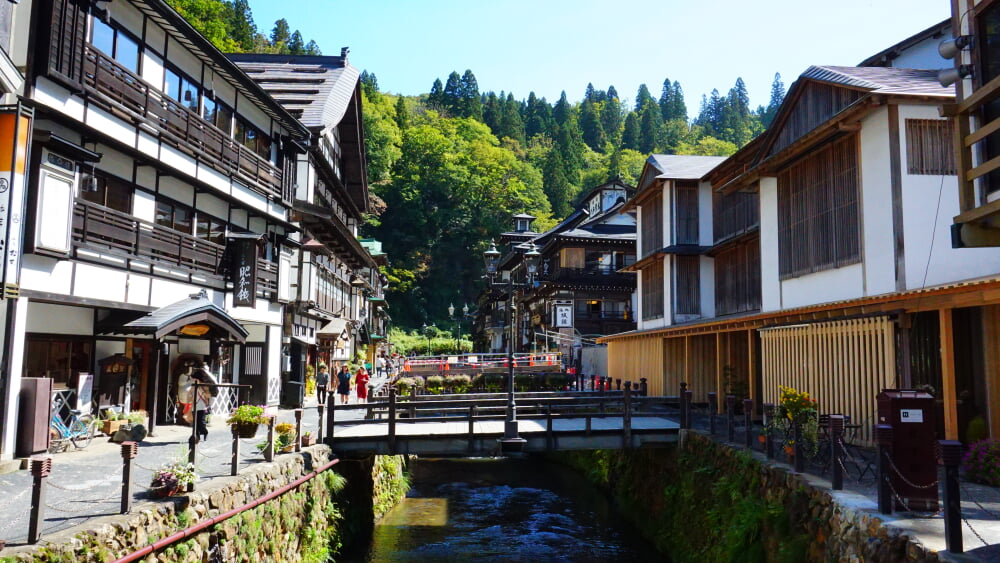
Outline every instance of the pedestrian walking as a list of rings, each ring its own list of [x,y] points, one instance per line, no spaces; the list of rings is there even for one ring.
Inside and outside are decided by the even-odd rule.
[[[347,365],[343,365],[337,375],[338,386],[337,387],[337,392],[341,400],[341,404],[347,404],[349,400],[350,386],[351,375]]]
[[[318,373],[316,376],[317,403],[325,405],[327,401],[328,392],[328,388],[330,381],[330,376],[328,372],[328,369],[325,363],[320,363]]]
[[[385,353],[383,352],[375,358],[375,362],[376,374],[377,377],[385,377],[386,373],[386,360]]]
[[[363,366],[359,368],[355,378],[357,398],[359,403],[363,403],[367,402],[368,392],[368,384],[370,376],[367,370]]]
[[[214,376],[211,374],[209,366],[206,364],[199,369],[192,372],[191,376],[197,383],[194,399],[195,418],[194,422],[196,429],[196,434],[200,441],[206,441],[208,436],[207,421],[207,416],[210,410],[211,402],[212,397],[218,394],[218,384]]]

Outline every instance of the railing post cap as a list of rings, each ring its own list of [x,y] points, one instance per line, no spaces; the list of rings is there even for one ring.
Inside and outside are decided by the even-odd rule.
[[[685,382],[681,382],[680,385],[682,392],[687,389],[688,385],[689,384]]]
[[[120,452],[123,459],[133,459],[137,456],[137,452],[138,446],[137,442],[131,441],[125,441],[120,444],[121,449]]]
[[[745,406],[749,406],[753,404],[753,399],[749,398],[744,398],[742,401],[744,405]]]
[[[52,463],[52,458],[49,456],[32,456],[30,459],[30,472],[35,477],[47,477],[51,473]]]
[[[956,466],[961,463],[963,455],[963,447],[961,442],[953,440],[938,440],[935,445],[936,455],[939,464],[947,466]]]
[[[727,405],[735,405],[736,401],[736,397],[733,395],[726,395],[726,401]]]

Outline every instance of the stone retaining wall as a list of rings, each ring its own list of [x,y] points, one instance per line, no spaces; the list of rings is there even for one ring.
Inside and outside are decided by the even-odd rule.
[[[789,471],[786,465],[768,463],[743,451],[720,444],[696,432],[686,431],[677,447],[638,450],[629,452],[611,451],[571,452],[554,456],[586,473],[594,483],[609,490],[624,509],[622,513],[634,515],[634,524],[662,551],[676,561],[897,561],[938,562],[938,556],[878,517],[869,499],[855,494],[831,491],[824,481]]]
[[[132,514],[102,517],[90,521],[83,532],[76,528],[46,536],[39,545],[4,549],[0,562],[40,561],[45,562],[99,562],[112,561],[211,517],[241,506],[300,478],[331,459],[330,447],[318,445],[303,449],[301,454],[279,454],[273,463],[254,464],[235,477],[221,477],[199,484],[196,492],[160,501],[141,502],[134,505]],[[326,561],[328,554],[338,549],[343,541],[341,499],[339,493],[346,483],[335,467],[281,496],[171,546],[142,561],[199,562],[204,560],[221,561]]]

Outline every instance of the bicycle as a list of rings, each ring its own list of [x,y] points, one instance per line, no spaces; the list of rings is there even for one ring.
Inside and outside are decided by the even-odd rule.
[[[79,449],[86,448],[92,442],[96,429],[96,422],[91,414],[84,414],[79,410],[70,410],[70,415],[68,423],[63,421],[58,412],[53,412],[50,421],[50,428],[49,432],[50,438],[48,452],[55,453],[66,448],[68,442],[72,442],[75,447]]]

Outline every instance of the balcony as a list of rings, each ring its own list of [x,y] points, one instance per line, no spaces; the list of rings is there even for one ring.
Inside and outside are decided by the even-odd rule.
[[[90,100],[107,111],[142,128],[178,150],[228,176],[238,178],[260,194],[278,199],[290,199],[282,181],[282,171],[276,166],[234,140],[225,132],[205,120],[201,116],[148,85],[144,80],[101,52],[87,45],[84,51],[83,86]]]
[[[578,268],[558,267],[550,268],[539,276],[540,280],[544,282],[554,282],[575,285],[625,286],[634,288],[636,284],[635,275],[618,273],[616,267],[608,266],[593,266],[586,268]]]
[[[131,269],[133,261],[184,273],[187,282],[217,289],[225,289],[225,280],[218,272],[218,267],[224,256],[225,247],[175,230],[140,221],[130,215],[89,202],[77,199],[74,208],[72,244],[74,257],[86,259],[86,251],[125,260],[127,267]],[[277,264],[258,258],[257,281],[258,294],[271,299],[277,298],[278,281]]]

